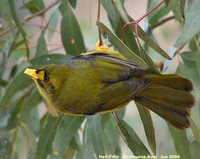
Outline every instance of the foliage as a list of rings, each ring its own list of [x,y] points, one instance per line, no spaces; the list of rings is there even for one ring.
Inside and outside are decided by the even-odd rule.
[[[57,118],[52,116],[45,112],[41,113],[42,109],[40,107],[43,100],[31,80],[23,74],[24,69],[29,66],[34,67],[49,64],[65,64],[74,56],[87,51],[87,48],[94,48],[94,44],[86,45],[86,41],[81,22],[76,18],[77,6],[80,1],[72,0],[58,0],[48,6],[44,0],[30,0],[26,3],[20,1],[8,0],[1,0],[0,5],[2,8],[0,11],[0,158],[10,159],[25,158],[43,159],[47,158],[54,159],[68,158],[85,159],[101,158],[101,156],[112,155],[122,159],[124,154],[122,143],[123,141],[135,156],[156,155],[157,153],[156,141],[160,139],[159,134],[155,134],[155,129],[150,111],[137,104],[138,111],[141,118],[140,125],[143,125],[146,137],[144,140],[124,117],[124,110],[121,110],[114,115],[110,114],[81,117],[75,117],[63,115]],[[176,152],[181,158],[192,159],[198,158],[199,154],[200,140],[200,126],[199,122],[200,116],[200,65],[199,67],[200,55],[199,35],[200,29],[200,7],[200,0],[165,0],[164,4],[154,12],[148,15],[148,28],[145,30],[138,26],[138,33],[139,37],[143,43],[144,48],[140,48],[134,34],[135,30],[131,26],[124,30],[123,36],[121,36],[121,28],[132,19],[128,14],[124,4],[127,0],[101,0],[101,6],[104,7],[110,26],[102,20],[97,22],[97,26],[103,34],[105,39],[107,38],[113,48],[121,52],[129,59],[141,67],[145,68],[149,67],[150,72],[158,73],[159,71],[155,64],[156,61],[162,60],[164,64],[164,70],[160,69],[163,73],[168,72],[172,72],[170,68],[173,67],[174,61],[178,64],[176,71],[192,80],[194,84],[194,93],[196,100],[196,104],[190,119],[191,125],[191,129],[183,130],[178,130],[169,124],[169,131],[173,139]],[[154,29],[158,28],[166,23],[169,13],[174,14],[171,19],[175,19],[180,25],[180,34],[169,53],[163,50],[159,45],[153,33]],[[50,50],[50,41],[56,35],[59,23],[60,25],[60,34],[66,54],[62,54],[56,49]],[[42,21],[41,25],[38,24],[40,35],[35,37],[35,30],[30,28],[29,22],[37,17]],[[149,10],[159,2],[159,0],[148,0],[147,10]],[[157,53],[155,58],[152,52]],[[84,3],[91,3],[89,0]],[[37,41],[34,48],[34,41]],[[97,32],[93,36],[97,37]]]

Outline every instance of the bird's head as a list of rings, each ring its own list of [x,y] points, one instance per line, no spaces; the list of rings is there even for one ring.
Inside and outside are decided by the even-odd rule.
[[[41,94],[46,96],[48,94],[54,94],[56,91],[64,81],[66,76],[65,75],[66,71],[64,66],[50,65],[48,66],[43,68],[37,69],[33,69],[27,68],[24,73],[31,77],[35,82]]]

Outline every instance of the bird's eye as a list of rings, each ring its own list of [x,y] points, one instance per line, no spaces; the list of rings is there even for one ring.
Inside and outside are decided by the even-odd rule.
[[[36,70],[35,73],[38,74],[39,72],[39,70]]]
[[[46,74],[44,77],[44,81],[47,82],[49,81],[49,78]]]

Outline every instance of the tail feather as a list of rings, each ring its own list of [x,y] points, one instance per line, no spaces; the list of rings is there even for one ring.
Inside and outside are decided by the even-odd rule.
[[[190,126],[187,116],[189,116],[191,111],[191,108],[194,104],[194,98],[190,92],[193,88],[191,81],[178,75],[148,75],[144,77],[151,79],[151,81],[149,86],[135,98],[135,101],[143,105],[156,113],[175,126],[182,129]]]
[[[151,101],[141,97],[138,97],[134,100],[137,102],[143,105],[157,114],[162,117],[167,121],[168,121],[173,125],[178,128],[183,129],[188,128],[190,125],[189,120],[188,122],[187,116],[180,113],[174,110],[170,109],[164,108],[161,106],[152,102]]]

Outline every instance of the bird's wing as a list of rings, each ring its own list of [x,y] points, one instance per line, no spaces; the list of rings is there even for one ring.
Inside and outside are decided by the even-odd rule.
[[[101,86],[93,93],[98,96],[99,100],[96,104],[98,105],[93,112],[94,113],[109,111],[111,111],[124,105],[128,102],[133,99],[134,96],[144,90],[149,83],[149,79],[135,76],[141,76],[145,71],[130,61],[115,57],[105,53],[100,53],[98,54],[86,55],[82,55],[74,58],[71,62],[72,67],[81,72],[76,74],[86,73],[82,79],[87,81],[90,86],[95,85]],[[85,78],[86,75],[89,78]]]
[[[92,64],[89,66],[94,68],[96,72],[98,72],[101,77],[103,82],[115,82],[128,79],[134,77],[132,76],[137,76],[142,74],[146,71],[136,65],[132,62],[127,60],[121,59],[122,58],[112,56],[106,53],[95,53],[97,54],[81,55],[76,57],[71,61],[79,61],[79,65],[78,64],[75,66],[79,67],[81,65],[80,63],[87,63],[85,62]]]

